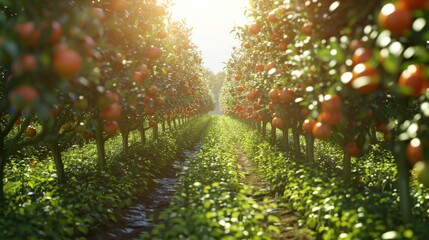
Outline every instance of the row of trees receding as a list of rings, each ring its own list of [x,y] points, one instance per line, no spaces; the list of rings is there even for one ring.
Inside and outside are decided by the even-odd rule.
[[[242,42],[241,48],[235,49],[227,65],[227,81],[223,90],[223,112],[248,120],[265,134],[267,124],[271,123],[273,136],[277,128],[284,132],[284,147],[288,148],[290,130],[293,137],[293,143],[297,159],[304,155],[309,162],[314,160],[314,139],[336,142],[345,151],[342,167],[344,182],[351,183],[351,158],[365,154],[369,145],[379,141],[376,135],[382,135],[395,156],[398,170],[398,186],[403,217],[405,222],[411,221],[411,205],[409,195],[410,170],[414,168],[418,178],[425,186],[429,186],[429,163],[428,159],[429,139],[428,125],[429,111],[428,71],[427,66],[429,53],[427,48],[429,12],[428,0],[368,1],[339,1],[329,0],[295,1],[259,0],[253,2],[248,16],[253,22],[246,26],[237,27],[235,31]],[[303,154],[300,144],[300,135],[305,135],[306,147]]]
[[[5,181],[5,169],[15,154],[29,146],[45,145],[49,148],[54,158],[59,180],[62,184],[67,180],[61,158],[61,152],[74,142],[88,141],[94,138],[97,145],[99,171],[103,172],[106,168],[105,141],[119,132],[122,136],[124,153],[128,151],[128,140],[130,131],[139,130],[144,142],[145,132],[152,127],[155,138],[158,133],[158,126],[170,127],[194,115],[210,111],[213,104],[206,85],[203,81],[202,59],[196,47],[190,40],[190,31],[181,23],[171,21],[165,7],[153,0],[112,0],[110,1],[46,1],[42,4],[36,1],[9,1],[1,4],[0,21],[0,69],[1,73],[0,92],[0,201],[4,200],[3,186]]]

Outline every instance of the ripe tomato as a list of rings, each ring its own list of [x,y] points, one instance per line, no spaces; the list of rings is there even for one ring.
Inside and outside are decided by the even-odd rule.
[[[410,90],[406,95],[412,96],[415,97],[419,97],[424,89],[428,88],[428,79],[426,78],[426,74],[424,69],[423,66],[415,64],[411,64],[401,74],[398,82],[399,86]]]
[[[157,37],[161,39],[163,39],[167,37],[167,32],[165,30],[161,30],[157,33]]]
[[[246,49],[247,49],[251,48],[251,44],[249,42],[245,42],[247,43],[244,43],[243,47]]]
[[[153,120],[150,120],[149,122],[149,126],[152,128],[156,127],[157,126],[157,122]]]
[[[282,128],[284,127],[285,123],[283,119],[279,117],[274,117],[272,120],[271,125],[272,123],[272,127],[281,129]]]
[[[84,131],[86,132],[83,132],[83,137],[85,141],[89,141],[92,137],[92,136],[88,131]]]
[[[80,55],[74,50],[61,47],[56,49],[57,50],[53,57],[52,62],[53,60],[53,68],[56,73],[61,76],[65,76],[68,77],[77,75],[80,71],[82,62],[82,59]]]
[[[155,101],[155,106],[160,107],[164,106],[165,104],[165,100],[161,98],[156,98]]]
[[[241,75],[237,74],[235,77],[236,82],[237,81],[240,81],[241,79]]]
[[[116,133],[119,129],[119,124],[115,121],[108,121],[103,125],[103,129],[106,134],[110,136]]]
[[[329,126],[329,125],[319,122],[317,122],[314,126],[312,130],[312,132],[315,138],[322,140],[326,140],[329,139],[331,133],[331,129]]]
[[[144,106],[143,111],[145,114],[145,115],[149,116],[153,116],[155,113],[155,109],[149,106]]]
[[[390,31],[392,34],[397,36],[402,35],[406,32],[405,31],[411,28],[413,19],[411,10],[406,7],[406,5],[399,1],[395,3],[389,3],[383,6],[379,14],[378,21],[380,26]]]
[[[349,51],[354,52],[359,48],[363,48],[364,46],[364,42],[360,40],[356,39],[354,39],[349,43],[348,47]]]
[[[121,116],[122,112],[122,107],[117,103],[113,103],[113,104],[105,106],[101,112],[100,114],[100,118],[104,120],[110,121],[114,121],[118,120]]]
[[[20,39],[30,45],[33,46],[37,44],[40,38],[41,33],[40,32],[36,27],[37,26],[33,23],[35,22],[26,22],[24,23],[20,23],[15,26],[15,29]]]

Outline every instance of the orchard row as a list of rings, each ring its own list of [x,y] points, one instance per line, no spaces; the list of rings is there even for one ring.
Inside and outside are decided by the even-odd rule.
[[[128,148],[128,138],[131,131],[138,130],[143,134],[152,127],[156,138],[159,124],[166,125],[176,124],[176,120],[207,112],[211,109],[213,104],[206,85],[202,79],[203,70],[201,57],[196,47],[190,40],[190,31],[182,23],[174,22],[170,19],[165,7],[154,0],[112,0],[110,1],[50,1],[42,4],[30,1],[9,1],[3,5],[0,15],[0,69],[2,76],[0,84],[0,186],[3,190],[5,171],[13,156],[30,146],[46,146],[53,153],[59,181],[63,183],[66,179],[60,153],[73,143],[96,139],[98,154],[98,166],[101,172],[106,166],[105,141],[119,132],[122,136],[124,153]],[[0,202],[4,199],[3,191],[0,191]]]
[[[398,188],[401,200],[402,214],[405,222],[411,221],[411,206],[409,194],[409,183],[413,167],[417,177],[425,186],[429,186],[429,121],[429,88],[427,64],[429,55],[427,45],[429,30],[429,0],[369,1],[354,0],[348,1],[316,0],[298,1],[258,0],[253,2],[248,14],[254,23],[234,29],[243,43],[232,54],[227,67],[228,78],[223,91],[223,112],[244,119],[265,133],[267,124],[271,123],[273,134],[278,128],[284,132],[285,139],[284,144],[288,144],[289,130],[291,130],[297,159],[302,157],[300,136],[304,134],[306,141],[305,156],[309,162],[314,161],[314,139],[332,141],[342,147],[344,154],[342,170],[344,182],[351,183],[351,157],[363,156],[371,144],[378,142],[380,136],[395,156],[398,170]]]

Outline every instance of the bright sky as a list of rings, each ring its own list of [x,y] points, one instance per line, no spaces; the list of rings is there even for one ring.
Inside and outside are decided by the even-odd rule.
[[[239,42],[231,32],[232,28],[236,25],[242,25],[246,23],[244,12],[249,0],[172,0],[173,5],[170,10],[174,20],[186,20],[187,25],[193,29],[192,39],[202,52],[204,61],[204,66],[216,73],[222,70],[225,62],[229,59],[233,46],[238,46]]]

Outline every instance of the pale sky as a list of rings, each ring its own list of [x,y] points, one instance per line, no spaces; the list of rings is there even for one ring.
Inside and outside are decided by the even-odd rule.
[[[249,0],[172,0],[174,5],[170,8],[174,20],[186,20],[187,25],[193,29],[192,39],[199,48],[203,55],[204,62],[204,66],[216,73],[220,71],[224,68],[224,63],[229,59],[233,46],[238,46],[240,43],[231,32],[235,25],[242,25],[246,23],[244,12]]]

